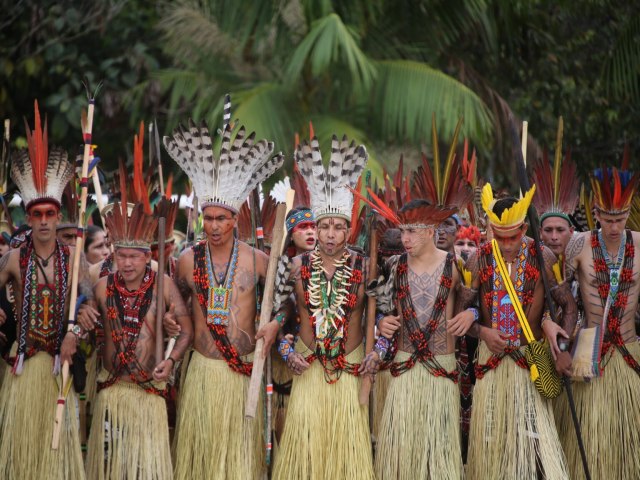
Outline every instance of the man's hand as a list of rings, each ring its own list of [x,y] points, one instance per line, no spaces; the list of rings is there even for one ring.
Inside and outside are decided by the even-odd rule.
[[[153,372],[153,379],[159,382],[166,381],[169,377],[172,371],[174,364],[172,360],[167,359],[160,362],[155,368]]]
[[[475,314],[470,310],[466,310],[461,312],[448,321],[448,324],[446,329],[449,334],[460,337],[466,334],[469,329],[473,324],[475,320]]]
[[[479,338],[487,344],[487,346],[492,353],[497,354],[502,353],[507,346],[507,340],[509,337],[496,330],[492,328],[484,327],[480,327]]]
[[[172,302],[168,311],[164,313],[163,318],[163,327],[166,333],[170,337],[176,337],[180,335],[181,329],[179,324],[175,315],[175,306]]]
[[[98,322],[100,318],[100,312],[92,306],[85,304],[81,304],[78,310],[77,317],[77,322],[86,332],[94,330],[95,326]]]
[[[551,320],[547,320],[542,323],[542,328],[546,338],[549,342],[551,348],[551,352],[554,360],[558,360],[558,356],[561,352],[558,343],[557,339],[558,335],[568,340],[570,336],[560,326]]]
[[[559,351],[556,359],[556,369],[559,374],[569,376],[571,375],[571,370],[572,358],[569,352],[564,351]]]
[[[386,338],[391,339],[395,333],[401,326],[400,316],[392,315],[388,315],[381,319],[378,325],[378,329],[380,333]]]
[[[380,366],[381,360],[377,352],[376,351],[372,351],[368,353],[362,362],[361,367],[361,373],[364,375],[370,375],[373,382],[376,376],[375,375],[378,371]]]
[[[299,375],[309,368],[310,364],[306,361],[303,355],[297,352],[292,352],[288,357],[287,361],[287,365],[292,371],[295,375]]]
[[[255,337],[256,341],[263,337],[265,343],[263,349],[263,359],[268,355],[275,340],[280,327],[279,323],[275,319],[266,324],[261,327],[257,332]]]
[[[68,362],[70,366],[73,363],[72,358],[76,351],[77,341],[76,335],[71,332],[67,332],[65,336],[61,345],[60,354],[61,366],[66,362]]]

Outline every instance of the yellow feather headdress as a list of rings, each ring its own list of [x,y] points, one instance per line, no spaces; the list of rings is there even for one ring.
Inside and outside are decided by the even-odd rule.
[[[530,190],[519,200],[511,207],[504,210],[499,218],[492,210],[496,202],[493,196],[492,186],[487,182],[482,190],[481,201],[482,199],[482,206],[490,222],[494,229],[502,231],[506,231],[515,229],[523,224],[536,189],[535,184],[531,186]]]

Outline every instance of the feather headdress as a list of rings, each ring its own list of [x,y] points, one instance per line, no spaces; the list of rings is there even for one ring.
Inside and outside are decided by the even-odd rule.
[[[524,223],[527,213],[529,207],[536,190],[536,185],[534,184],[525,195],[509,208],[505,209],[499,217],[492,210],[496,202],[494,198],[491,184],[487,183],[483,186],[481,199],[482,206],[493,229],[502,232],[506,232],[517,229]]]
[[[468,204],[473,199],[473,191],[471,186],[463,172],[461,162],[457,160],[455,152],[458,137],[462,123],[462,118],[458,121],[444,166],[441,166],[435,115],[432,116],[433,170],[430,166],[426,155],[422,152],[422,164],[414,174],[414,183],[412,191],[413,198],[420,198],[428,200],[433,206],[442,209],[442,214],[436,214],[434,208],[423,208],[422,214],[430,214],[429,222],[438,223],[449,217]],[[415,212],[412,218],[420,212]],[[446,212],[448,216],[441,217]]]
[[[181,124],[173,132],[172,137],[164,137],[163,142],[167,151],[172,158],[188,176],[194,188],[203,209],[209,206],[218,206],[237,213],[252,190],[282,166],[284,158],[281,152],[272,158],[274,144],[265,140],[255,141],[255,133],[246,136],[245,127],[240,127],[232,141],[233,128],[229,122],[230,116],[230,100],[228,94],[225,98],[225,109],[220,152],[219,157],[215,157],[212,150],[212,141],[207,124],[203,121],[199,127],[191,119],[187,130]]]
[[[179,207],[178,201],[162,196],[159,201],[155,204],[153,214],[156,218],[165,217],[165,236],[167,242],[175,240],[174,233],[174,227]]]
[[[273,229],[275,222],[276,207],[278,202],[272,196],[266,196],[258,213],[259,217],[259,221],[262,230],[255,232],[255,237],[262,235],[265,243],[270,244],[272,237]],[[248,202],[244,202],[241,207],[238,216],[238,239],[249,244],[254,241],[254,232],[252,228],[252,216],[250,207]],[[257,227],[255,224],[253,227]]]
[[[55,203],[59,208],[64,189],[73,175],[74,169],[73,165],[67,161],[67,152],[59,147],[53,147],[49,150],[46,118],[43,129],[41,122],[37,99],[35,105],[35,129],[31,131],[25,119],[28,149],[22,149],[12,156],[11,177],[16,185],[25,204],[26,211],[36,203],[48,202]]]
[[[302,142],[295,151],[295,160],[302,176],[306,182],[310,193],[310,205],[317,222],[326,217],[339,217],[352,222],[353,196],[350,189],[355,187],[368,159],[368,155],[363,144],[356,146],[355,141],[349,142],[345,134],[340,142],[335,134],[332,139],[329,169],[325,171],[317,137],[312,137],[310,144],[306,141]]]
[[[122,203],[117,200],[114,203],[113,207],[105,216],[105,224],[109,232],[109,237],[116,248],[133,248],[145,250],[150,250],[151,245],[154,240],[158,222],[158,219],[152,215],[145,213],[144,206],[140,203],[135,204],[130,215],[128,213],[126,198],[124,198]]]
[[[603,213],[613,215],[617,215],[627,212],[630,208],[633,197],[637,189],[640,178],[638,172],[634,173],[629,170],[629,163],[630,155],[628,145],[625,149],[622,166],[619,170],[614,167],[602,167],[594,170],[590,176],[591,184],[594,195],[594,206]]]
[[[571,225],[570,215],[574,213],[579,200],[580,184],[575,163],[571,159],[570,151],[566,155],[563,162],[562,157],[563,118],[559,117],[555,154],[552,171],[546,150],[542,159],[535,165],[532,175],[532,182],[537,188],[537,193],[533,199],[533,204],[540,215],[540,224],[548,217],[556,216],[563,218]]]
[[[69,228],[77,228],[78,224],[79,203],[80,199],[78,195],[78,186],[75,174],[70,182],[66,186],[63,193],[61,204],[62,221],[56,226],[57,230]]]

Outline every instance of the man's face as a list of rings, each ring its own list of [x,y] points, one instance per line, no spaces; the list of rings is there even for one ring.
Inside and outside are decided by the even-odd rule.
[[[454,247],[456,255],[466,261],[476,250],[477,246],[475,242],[467,238],[460,238],[455,240]]]
[[[436,246],[437,248],[448,252],[452,250],[455,240],[458,225],[454,218],[450,217],[445,220],[439,225],[437,230],[438,234]]]
[[[527,228],[526,223],[518,229],[507,233],[508,234],[501,233],[492,228],[494,237],[497,242],[502,255],[505,259],[505,261],[513,261],[518,253],[521,246],[522,240]]]
[[[547,246],[556,256],[564,255],[566,247],[574,231],[574,227],[570,226],[566,219],[560,217],[552,216],[547,218],[542,222],[542,226],[540,234],[541,239],[546,247]]]
[[[61,218],[58,206],[53,203],[40,203],[31,207],[27,213],[27,223],[32,229],[33,238],[41,242],[47,242],[56,236],[56,228]]]
[[[230,211],[224,208],[216,206],[208,206],[203,211],[203,226],[207,239],[211,246],[221,246],[230,241],[233,237],[233,231],[237,221],[237,217]]]
[[[301,252],[314,250],[317,238],[317,228],[315,222],[305,222],[294,227],[291,238],[297,251]]]
[[[117,248],[115,254],[118,270],[121,274],[125,282],[130,283],[142,280],[147,264],[150,261],[151,255],[150,251],[146,251],[134,248]]]
[[[77,234],[76,236],[77,229],[73,227],[58,229],[56,234],[58,241],[64,245],[69,246],[75,246],[76,244]]]
[[[346,246],[347,240],[349,233],[349,228],[345,219],[336,217],[322,218],[317,224],[318,245],[321,252],[328,256],[334,256],[341,253]]]
[[[615,242],[620,241],[625,228],[629,213],[627,212],[622,214],[612,215],[596,210],[595,217],[600,222],[603,238],[607,240]]]
[[[401,228],[401,239],[403,247],[409,256],[416,257],[422,254],[426,250],[428,242],[432,242],[435,231],[433,227],[421,228]]]

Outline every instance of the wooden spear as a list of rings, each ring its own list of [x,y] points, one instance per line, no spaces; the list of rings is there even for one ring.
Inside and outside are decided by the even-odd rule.
[[[252,373],[245,409],[245,417],[251,418],[255,418],[265,361],[265,357],[263,353],[264,347],[264,338],[257,341],[254,353],[254,357]],[[272,255],[270,255],[267,270],[260,315],[259,328],[267,324],[271,319],[273,304],[273,298],[278,259],[277,252],[274,251]],[[272,238],[272,245],[281,245],[284,234],[284,224],[286,213],[286,204],[282,203],[277,206],[276,215]]]
[[[375,332],[376,297],[367,297],[366,327],[365,354],[370,353],[373,348]],[[377,267],[378,245],[377,233],[375,223],[375,213],[373,213],[370,228],[369,274],[368,284],[377,279]],[[362,378],[359,396],[359,401],[361,405],[366,405],[369,401],[370,393],[373,381],[372,375],[366,375]]]
[[[163,216],[158,219],[158,264],[156,282],[157,307],[156,328],[156,336],[155,355],[157,364],[164,360],[163,352],[164,348],[163,323],[163,319],[165,311],[164,292],[165,251],[165,232],[166,220]]]
[[[83,251],[84,235],[84,220],[87,200],[88,186],[88,169],[91,150],[93,121],[95,102],[95,96],[100,88],[99,84],[92,96],[89,90],[89,83],[85,80],[85,87],[87,91],[88,101],[86,124],[83,129],[84,150],[81,179],[81,199],[78,217],[78,224],[76,245],[74,250],[68,321],[67,331],[71,331],[76,322],[76,304],[78,293],[78,289],[81,251]],[[69,364],[66,360],[62,367],[62,376],[57,403],[52,442],[52,449],[57,450],[59,446],[59,439],[63,420],[67,394],[70,386]]]

